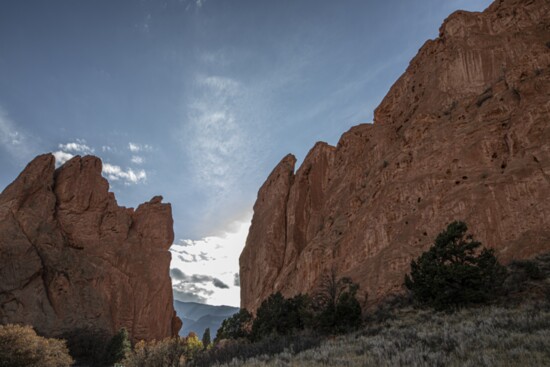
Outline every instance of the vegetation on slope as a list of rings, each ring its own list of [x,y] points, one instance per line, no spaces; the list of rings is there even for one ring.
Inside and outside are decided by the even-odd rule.
[[[279,354],[270,356],[265,354],[248,360],[236,359],[226,364],[212,364],[212,366],[245,366],[249,367],[286,366],[347,366],[477,366],[539,366],[550,365],[550,308],[548,304],[544,307],[533,305],[526,305],[516,308],[488,307],[463,309],[454,313],[437,312],[407,308],[396,310],[388,320],[371,322],[360,331],[324,341],[319,347],[300,352],[294,355],[290,349]]]

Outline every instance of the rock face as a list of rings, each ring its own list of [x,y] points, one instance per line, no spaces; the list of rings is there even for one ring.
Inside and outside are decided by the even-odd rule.
[[[465,220],[472,232],[485,246],[495,248],[500,259],[505,262],[515,258],[526,258],[550,250],[550,3],[546,0],[500,0],[481,13],[455,12],[442,25],[439,37],[425,44],[376,110],[374,123],[355,126],[342,136],[335,148],[320,142],[311,150],[298,170],[294,173],[295,158],[287,155],[276,168],[259,191],[248,239],[240,258],[241,306],[253,311],[272,293],[280,291],[286,296],[313,291],[322,273],[334,268],[340,276],[350,276],[368,296],[368,305],[400,290],[411,260],[428,248],[437,234],[452,220]]]
[[[48,336],[58,336],[79,329],[103,330],[111,334],[125,326],[134,340],[159,339],[177,334],[181,324],[174,311],[171,281],[169,276],[170,254],[168,250],[173,240],[171,204],[161,204],[162,197],[156,197],[134,210],[118,206],[113,193],[108,192],[108,182],[101,176],[102,162],[94,156],[75,157],[56,170],[54,156],[47,154],[35,158],[18,177],[0,196],[0,323],[29,323],[39,332]]]

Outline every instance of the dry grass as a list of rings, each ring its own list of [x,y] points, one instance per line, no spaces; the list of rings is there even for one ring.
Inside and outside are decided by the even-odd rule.
[[[294,355],[288,350],[274,356],[262,356],[243,361],[235,359],[230,363],[221,366],[247,366],[251,367],[284,366],[377,366],[550,366],[550,306],[532,304],[511,308],[489,307],[464,310],[451,314],[408,308],[397,310],[386,321],[372,322],[361,331],[325,341],[320,347],[303,351]]]

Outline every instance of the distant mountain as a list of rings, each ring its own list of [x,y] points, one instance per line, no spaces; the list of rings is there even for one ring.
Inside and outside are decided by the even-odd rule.
[[[224,319],[229,317],[239,311],[239,308],[228,306],[216,306],[191,302],[185,302],[174,300],[174,307],[178,316],[180,317],[183,322],[183,326],[178,334],[181,336],[187,336],[192,330],[201,338],[206,328],[210,328],[211,337],[215,338],[217,331]]]

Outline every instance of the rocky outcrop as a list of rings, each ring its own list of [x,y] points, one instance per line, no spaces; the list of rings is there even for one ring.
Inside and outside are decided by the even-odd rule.
[[[515,258],[526,258],[550,250],[550,89],[550,3],[545,0],[498,0],[482,13],[456,12],[444,22],[438,38],[425,44],[376,110],[374,123],[355,126],[342,136],[335,148],[318,142],[294,175],[294,157],[288,156],[277,166],[259,192],[248,238],[240,258],[241,306],[254,311],[269,294],[279,291],[288,296],[313,290],[322,274],[330,269],[357,282],[370,302],[376,302],[393,292],[400,291],[411,260],[427,249],[450,221],[464,220],[478,239],[486,246],[495,248],[500,259],[505,262]]]
[[[111,334],[125,326],[134,340],[159,339],[177,334],[181,323],[174,313],[171,283],[169,274],[170,254],[168,250],[173,240],[171,205],[161,203],[162,197],[156,197],[134,210],[118,206],[113,193],[108,192],[108,182],[101,176],[102,162],[94,156],[75,157],[56,170],[54,157],[50,154],[36,157],[0,196],[0,322],[31,324],[39,333],[49,336],[57,336],[83,329],[105,331]]]

